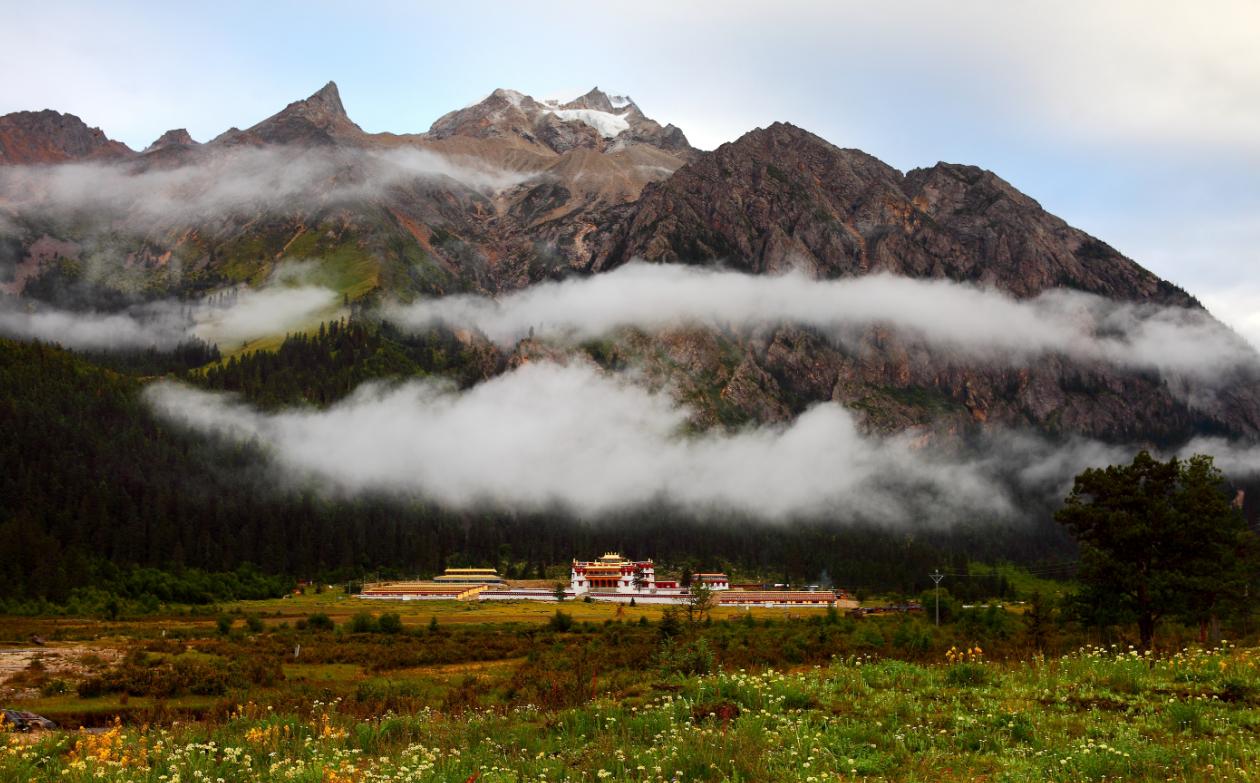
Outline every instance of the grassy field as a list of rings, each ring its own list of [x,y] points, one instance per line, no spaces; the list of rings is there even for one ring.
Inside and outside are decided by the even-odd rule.
[[[335,590],[124,619],[0,617],[0,639],[8,639],[0,701],[82,729],[0,737],[0,781],[301,781],[327,783],[358,781],[960,781],[1251,780],[1260,757],[1260,650],[1223,643],[1206,651],[1188,643],[1195,629],[1161,628],[1160,652],[1144,657],[1125,645],[1081,648],[1086,632],[1065,622],[1039,629],[1015,610],[936,627],[920,616],[850,618],[814,609],[718,610],[702,622],[663,616],[662,609],[579,602],[551,603],[383,602],[360,600]],[[44,648],[23,641],[33,632],[49,639]],[[401,627],[381,622],[383,613],[398,613]]]
[[[399,613],[405,625],[424,624],[435,616],[441,623],[479,624],[494,623],[545,623],[560,606],[578,622],[614,620],[637,621],[641,616],[656,621],[664,609],[660,606],[634,606],[568,600],[563,603],[527,601],[377,601],[348,596],[338,587],[319,594],[309,589],[306,594],[267,601],[247,601],[224,605],[225,611],[252,612],[261,614],[269,621],[291,620],[315,612],[322,612],[340,621],[362,611]],[[754,608],[750,613],[759,619],[767,617],[782,618],[818,615],[823,609],[809,607],[793,608]],[[741,617],[749,611],[738,608],[718,608],[713,611],[714,620]]]
[[[573,709],[546,710],[526,704],[509,709],[471,709],[452,714],[423,708],[410,714],[350,715],[338,701],[312,700],[301,709],[277,711],[259,702],[241,704],[221,721],[169,727],[119,726],[100,734],[55,733],[33,742],[16,736],[0,741],[0,780],[7,781],[387,781],[813,781],[868,780],[953,781],[1252,780],[1260,763],[1260,680],[1256,651],[1224,648],[1151,660],[1120,649],[1086,650],[1053,659],[991,664],[982,653],[947,654],[946,659],[925,665],[855,656],[796,671],[732,671],[706,676],[652,678],[613,698],[603,696]]]

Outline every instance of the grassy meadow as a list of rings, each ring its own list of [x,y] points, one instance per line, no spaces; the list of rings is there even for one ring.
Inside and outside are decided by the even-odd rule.
[[[226,605],[213,614],[178,612],[108,622],[83,618],[0,618],[0,640],[40,631],[49,641],[0,685],[4,705],[44,714],[71,728],[53,732],[0,735],[0,781],[418,781],[956,781],[1251,780],[1260,766],[1260,649],[1225,642],[1203,649],[1170,632],[1153,655],[1139,655],[1125,644],[1081,646],[1078,632],[1066,626],[1031,629],[1027,616],[1009,611],[982,624],[953,622],[937,628],[921,617],[849,618],[817,610],[715,611],[709,619],[663,616],[660,609],[566,602],[558,619],[555,604],[431,602],[400,604],[361,601],[332,592]]]

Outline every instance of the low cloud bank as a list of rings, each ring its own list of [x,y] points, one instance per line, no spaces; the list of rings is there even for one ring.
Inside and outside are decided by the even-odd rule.
[[[462,392],[440,382],[422,380],[393,385],[364,385],[351,397],[327,409],[262,413],[229,397],[170,383],[158,383],[147,390],[148,400],[162,416],[196,431],[261,444],[285,473],[296,480],[313,480],[329,492],[383,491],[429,498],[452,508],[563,509],[591,517],[660,502],[703,515],[740,514],[771,520],[822,518],[921,527],[942,525],[962,519],[1020,519],[1023,497],[1061,497],[1073,475],[1086,466],[1127,459],[1130,452],[1083,440],[1054,445],[1029,435],[996,436],[971,459],[918,447],[908,434],[883,438],[861,434],[849,412],[837,404],[818,404],[786,426],[686,435],[684,426],[691,411],[664,395],[637,386],[631,376],[606,374],[584,364],[530,364]]]
[[[551,338],[580,340],[598,337],[625,326],[652,331],[686,322],[740,328],[783,323],[802,324],[822,330],[841,342],[857,339],[862,328],[881,324],[937,347],[988,361],[1017,362],[1048,352],[1209,381],[1234,367],[1256,367],[1260,358],[1246,342],[1203,311],[1119,302],[1080,292],[1053,289],[1032,300],[1019,301],[1001,292],[943,280],[923,280],[887,275],[819,281],[800,273],[765,276],[675,265],[633,264],[592,277],[536,285],[496,300],[474,296],[454,296],[386,307],[385,316],[405,327],[422,329],[438,323],[479,329],[494,341],[507,346],[531,332]]]
[[[134,306],[119,312],[70,311],[19,298],[0,298],[0,333],[11,337],[56,343],[71,349],[102,351],[157,348],[165,351],[195,337],[225,349],[261,337],[299,329],[332,314],[338,301],[338,295],[329,289],[307,285],[293,287],[268,287],[261,289],[235,289],[193,302],[166,300]]]
[[[0,166],[0,207],[15,215],[62,219],[87,219],[99,224],[124,224],[128,229],[152,231],[198,225],[235,214],[246,215],[259,211],[293,211],[377,197],[389,188],[410,186],[436,180],[453,181],[478,192],[495,192],[526,181],[531,175],[493,168],[471,159],[448,157],[426,149],[348,150],[279,147],[273,148],[239,148],[213,152],[182,166],[138,170],[135,164],[72,163],[49,166]]]

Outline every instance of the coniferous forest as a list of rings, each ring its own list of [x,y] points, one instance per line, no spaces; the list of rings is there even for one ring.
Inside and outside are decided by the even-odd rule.
[[[450,512],[417,498],[381,496],[330,498],[315,489],[280,482],[257,447],[190,434],[155,417],[140,394],[154,367],[174,368],[171,375],[210,389],[234,392],[260,407],[330,404],[367,380],[437,374],[465,386],[494,371],[494,364],[440,331],[406,339],[382,325],[353,320],[330,323],[314,334],[290,336],[277,351],[248,354],[195,371],[180,370],[181,356],[148,356],[146,361],[105,366],[55,346],[0,340],[0,463],[6,466],[0,477],[0,597],[15,602],[38,599],[64,603],[78,589],[103,588],[134,597],[169,594],[176,588],[150,589],[133,571],[145,567],[175,574],[240,572],[294,578],[353,579],[369,573],[430,574],[450,565],[494,565],[512,576],[538,578],[573,558],[611,549],[656,559],[667,567],[727,569],[769,579],[805,583],[827,577],[850,589],[916,592],[929,585],[928,572],[943,564],[965,570],[968,559],[1062,560],[1071,547],[1054,524],[1005,530],[995,537],[991,527],[957,527],[928,534],[854,527],[841,520],[772,525],[733,519],[694,520],[668,508],[643,508],[612,519],[577,519],[564,513]],[[240,579],[242,595],[259,587],[253,580]]]

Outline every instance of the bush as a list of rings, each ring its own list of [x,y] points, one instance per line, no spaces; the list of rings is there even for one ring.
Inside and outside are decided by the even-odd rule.
[[[332,631],[335,625],[329,616],[323,613],[310,614],[306,619],[306,627],[311,630],[316,631]]]
[[[939,602],[940,622],[943,624],[952,622],[958,615],[961,610],[961,604],[955,600],[948,590],[942,587],[939,591]],[[925,617],[930,621],[935,622],[937,602],[937,593],[935,589],[924,591],[919,597],[919,601],[924,610]]]
[[[704,637],[698,637],[689,644],[679,642],[672,638],[666,638],[661,646],[658,657],[660,666],[663,671],[685,674],[707,674],[715,669],[715,657]]]
[[[673,606],[667,606],[663,612],[659,624],[659,630],[661,637],[667,639],[678,635],[682,629],[682,625],[677,608]]]
[[[61,695],[68,693],[70,690],[69,684],[64,680],[60,679],[52,679],[41,685],[39,691],[41,696],[46,697]]]
[[[922,654],[928,652],[932,645],[932,636],[931,631],[916,620],[905,620],[899,624],[892,638],[892,643],[895,648],[907,654]]]
[[[216,621],[217,630],[220,635],[226,635],[230,634],[233,623],[233,619],[225,615],[220,615]]]
[[[375,631],[378,627],[376,619],[369,612],[359,612],[352,617],[348,625],[349,629],[352,633],[370,633]]]
[[[573,627],[573,616],[557,609],[555,613],[550,619],[548,625],[550,630],[558,632],[567,632]]]
[[[247,615],[245,621],[246,627],[250,633],[261,633],[264,629],[265,626],[260,617],[255,614]]]
[[[873,623],[865,622],[856,635],[854,642],[855,647],[873,649],[882,648],[885,643],[885,639],[877,626]]]
[[[245,686],[256,676],[259,684],[273,684],[278,679],[279,663],[275,661],[268,663],[263,659],[251,659],[248,664],[250,671],[248,675],[238,666],[231,663],[183,656],[161,661],[142,655],[136,656],[129,655],[119,666],[100,675],[81,681],[77,690],[80,697],[90,698],[107,693],[166,698],[187,694],[214,696],[224,695],[230,688]]]
[[[403,630],[403,626],[400,615],[396,613],[384,613],[379,618],[376,625],[381,633],[394,634],[399,633]]]

